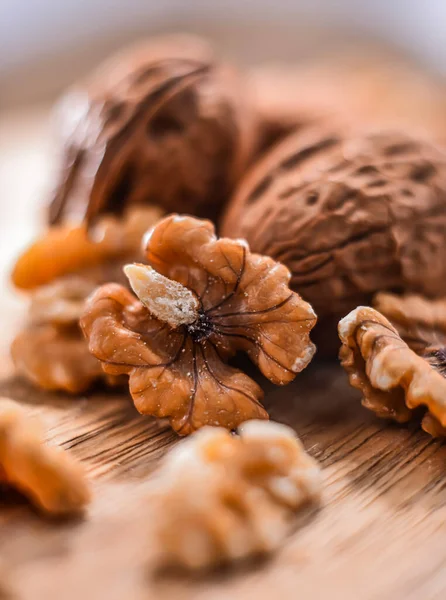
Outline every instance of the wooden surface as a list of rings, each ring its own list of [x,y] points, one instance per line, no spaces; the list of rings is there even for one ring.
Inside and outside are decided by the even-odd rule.
[[[322,462],[325,484],[322,506],[296,520],[295,532],[271,560],[203,577],[189,578],[175,574],[155,575],[150,572],[150,515],[145,497],[145,487],[160,458],[178,438],[163,424],[138,415],[127,397],[100,393],[72,398],[39,392],[12,376],[6,355],[8,343],[24,312],[21,303],[7,289],[0,300],[3,338],[0,392],[28,405],[31,412],[39,412],[48,426],[48,441],[58,443],[87,464],[94,489],[94,499],[85,517],[74,522],[51,522],[43,520],[20,498],[12,493],[0,498],[0,596],[31,600],[93,600],[186,599],[227,600],[292,599],[393,600],[429,600],[446,598],[446,447],[414,426],[406,427],[385,424],[360,406],[358,394],[350,388],[342,369],[336,364],[313,364],[291,385],[282,389],[266,384],[266,405],[273,419],[291,425],[301,437],[310,454]],[[32,115],[8,115],[0,124],[9,131],[9,143],[0,145],[0,166],[6,158],[13,167],[0,173],[2,227],[9,244],[2,247],[2,274],[6,276],[8,259],[32,232],[32,199],[44,178],[38,163],[46,157],[35,150],[45,145],[45,111]],[[24,181],[21,166],[26,166],[35,174]],[[30,206],[30,213],[20,218],[18,206]],[[14,203],[8,207],[5,196]]]

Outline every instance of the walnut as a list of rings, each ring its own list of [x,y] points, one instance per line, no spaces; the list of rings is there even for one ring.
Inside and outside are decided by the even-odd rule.
[[[126,205],[147,202],[161,205],[167,211],[179,211],[206,216],[215,216],[250,157],[254,141],[254,123],[244,86],[237,73],[229,66],[217,60],[212,49],[202,40],[185,36],[162,38],[141,44],[111,58],[106,65],[101,65],[83,87],[70,91],[61,106],[62,133],[61,168],[49,216],[52,225],[63,221],[91,223],[102,212],[120,213]]]
[[[292,429],[276,423],[259,421],[250,421],[239,428],[239,436],[234,436],[222,428],[206,427],[177,446],[167,455],[157,477],[152,481],[150,494],[153,510],[153,546],[157,548],[156,566],[179,566],[191,569],[203,569],[273,551],[278,548],[290,531],[293,513],[304,504],[319,499],[321,492],[321,476],[319,466],[306,452]]]
[[[346,130],[321,128],[294,134],[286,139],[260,161],[246,177],[232,200],[222,226],[223,235],[246,238],[253,251],[268,255],[286,265],[292,273],[291,284],[314,308],[319,317],[339,317],[360,304],[369,304],[375,292],[395,289],[435,297],[446,295],[446,155],[438,148],[399,133],[366,133],[353,135]]]
[[[39,387],[48,390],[61,390],[71,393],[85,392],[97,379],[104,379],[110,386],[119,382],[118,378],[105,375],[98,360],[89,353],[87,344],[79,326],[79,318],[83,311],[86,298],[97,286],[97,280],[79,276],[68,276],[36,290],[32,296],[28,323],[12,342],[11,352],[17,373],[24,377]]]
[[[43,511],[51,515],[65,515],[80,512],[90,500],[89,487],[83,470],[77,462],[61,449],[45,445],[40,424],[34,419],[29,417],[24,409],[7,398],[0,398],[0,482],[18,489]]]
[[[446,435],[446,355],[444,351],[426,352],[421,356],[416,354],[403,340],[394,326],[382,315],[374,309],[366,307],[358,307],[340,321],[338,330],[342,345],[340,353],[341,363],[348,373],[351,385],[363,393],[363,405],[372,410],[380,417],[393,419],[398,422],[406,422],[414,416],[415,409],[423,406],[425,413],[422,422],[422,428],[433,436]]]
[[[89,299],[80,323],[89,342],[90,352],[102,361],[105,373],[130,375],[130,392],[140,413],[169,418],[171,425],[181,436],[205,425],[220,425],[231,429],[248,419],[269,417],[260,403],[263,393],[259,386],[247,375],[225,362],[238,351],[245,351],[266,377],[276,384],[287,384],[310,362],[315,350],[308,333],[317,321],[313,309],[288,287],[289,273],[286,268],[269,258],[251,253],[245,241],[215,238],[213,225],[208,221],[173,215],[158,223],[146,239],[146,255],[149,265],[128,265],[125,270],[137,299],[122,286],[112,284],[101,287]]]
[[[446,346],[446,299],[431,300],[418,296],[411,295],[405,296],[399,296],[387,293],[379,293],[374,299],[374,307],[390,321],[404,341],[418,354],[431,354],[442,351]]]
[[[85,227],[58,226],[52,227],[39,239],[30,246],[17,260],[12,275],[12,282],[19,288],[28,290],[51,282],[58,278],[71,273],[86,272],[89,277],[103,278],[107,271],[114,270],[113,277],[116,273],[115,262],[121,260],[129,261],[139,257],[142,237],[146,230],[155,224],[163,215],[160,208],[152,206],[132,207],[119,219],[109,216],[102,217],[92,231],[87,234]]]
[[[374,125],[384,128],[395,127],[442,142],[446,141],[446,119],[444,109],[446,90],[444,84],[431,76],[393,57],[370,55],[338,57],[298,65],[276,64],[272,63],[255,67],[249,74],[249,81],[254,107],[258,115],[262,136],[266,146],[293,130],[315,124],[339,122],[355,126]]]

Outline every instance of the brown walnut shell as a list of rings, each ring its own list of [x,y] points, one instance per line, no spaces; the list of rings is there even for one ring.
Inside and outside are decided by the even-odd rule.
[[[139,44],[113,57],[96,71],[84,86],[69,92],[60,106],[61,130],[61,163],[55,192],[50,207],[49,220],[52,225],[66,221],[89,224],[102,212],[120,213],[126,205],[137,203],[157,204],[168,210],[214,217],[231,190],[250,157],[254,139],[254,125],[246,93],[235,69],[217,60],[212,49],[202,40],[185,36],[163,38]]]
[[[386,290],[420,293],[429,297],[438,297],[446,294],[446,155],[437,147],[400,133],[373,133],[355,134],[325,129],[292,134],[262,159],[244,179],[234,197],[223,220],[222,235],[246,238],[252,251],[268,255],[288,266],[292,275],[290,285],[311,303],[319,317],[331,319],[362,304],[369,304],[377,291]]]

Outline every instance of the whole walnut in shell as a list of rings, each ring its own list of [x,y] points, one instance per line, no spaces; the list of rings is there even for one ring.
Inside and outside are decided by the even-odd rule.
[[[290,285],[311,303],[319,317],[341,316],[358,305],[370,303],[374,294],[382,290],[414,292],[431,297],[446,296],[446,154],[436,147],[403,134],[388,132],[355,134],[322,128],[294,134],[286,139],[261,160],[244,179],[234,197],[223,220],[222,234],[245,238],[254,252],[266,254],[286,265],[292,273]]]
[[[60,105],[61,163],[56,189],[50,208],[49,220],[53,225],[62,221],[91,223],[101,212],[120,213],[126,205],[137,203],[156,203],[168,211],[178,211],[213,217],[231,190],[250,157],[254,141],[254,125],[243,84],[233,68],[217,60],[213,51],[204,40],[185,36],[176,36],[157,39],[139,44],[113,57],[96,71],[84,85],[70,91]]]

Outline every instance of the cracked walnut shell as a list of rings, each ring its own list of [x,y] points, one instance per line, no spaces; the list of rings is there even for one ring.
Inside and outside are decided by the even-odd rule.
[[[89,487],[82,467],[65,452],[58,448],[46,445],[43,440],[41,428],[37,420],[28,416],[23,408],[7,398],[0,398],[0,484],[12,486],[29,498],[40,510],[51,515],[66,515],[80,512],[90,500]]]
[[[227,364],[228,359],[240,351],[245,351],[268,379],[279,385],[289,383],[310,361],[316,349],[309,339],[309,333],[317,320],[312,308],[288,287],[289,270],[270,258],[251,253],[244,241],[216,237],[211,222],[173,215],[166,218],[156,225],[146,239],[146,257],[149,265],[128,265],[125,269],[137,299],[124,287],[113,284],[102,286],[89,299],[80,323],[89,342],[89,351],[102,362],[105,372],[112,374],[128,374],[131,395],[140,413],[169,418],[172,427],[182,436],[205,425],[221,425],[231,430],[247,419],[269,418],[260,401],[264,395],[259,386],[243,372]]]
[[[119,213],[128,205],[151,203],[159,205],[168,212],[178,211],[211,217],[215,216],[251,157],[254,140],[254,124],[243,83],[234,69],[216,59],[213,51],[207,43],[191,36],[168,36],[137,45],[113,57],[96,71],[85,85],[68,93],[59,110],[61,121],[61,165],[55,193],[50,208],[49,220],[52,225],[63,222],[91,224],[102,212]]]
[[[253,251],[268,255],[286,265],[292,273],[291,284],[314,308],[320,318],[342,315],[360,304],[369,304],[377,291],[398,290],[436,297],[446,294],[446,154],[436,147],[403,134],[386,132],[357,134],[321,128],[292,135],[277,146],[247,174],[230,204],[222,226],[222,234],[245,238]]]
[[[428,351],[421,355],[416,354],[403,340],[396,329],[383,315],[370,307],[358,307],[340,321],[338,330],[342,345],[340,352],[341,363],[349,375],[350,384],[361,391],[363,395],[362,404],[372,410],[380,417],[393,419],[399,422],[406,422],[414,416],[414,410],[421,407],[426,411],[422,420],[422,428],[433,436],[446,435],[446,382],[445,371],[446,355],[444,350]]]
[[[306,452],[293,430],[276,422],[250,421],[240,427],[236,437],[222,428],[206,427],[177,446],[167,455],[157,477],[152,483],[151,499],[154,510],[153,527],[157,566],[177,566],[193,569],[204,569],[270,552],[278,548],[290,531],[293,513],[307,502],[319,500],[321,492],[321,476],[319,466]]]

